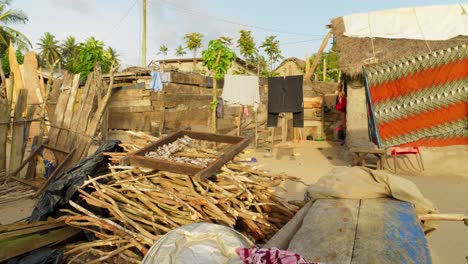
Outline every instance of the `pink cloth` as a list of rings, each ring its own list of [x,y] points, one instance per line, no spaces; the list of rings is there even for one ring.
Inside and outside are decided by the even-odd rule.
[[[313,264],[313,263],[305,261],[301,256],[295,253],[283,250],[276,248],[262,248],[254,247],[252,248],[237,248],[236,252],[244,262],[246,264],[291,264],[308,263]]]

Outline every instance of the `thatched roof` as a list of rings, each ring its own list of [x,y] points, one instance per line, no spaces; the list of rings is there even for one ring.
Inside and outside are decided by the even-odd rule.
[[[332,94],[336,93],[338,90],[338,83],[330,82],[309,81],[305,80],[303,83],[304,97],[312,97],[325,95]]]
[[[286,63],[290,61],[294,62],[297,66],[301,69],[305,68],[306,62],[303,60],[295,57],[291,57],[286,59],[277,67],[276,67],[275,71],[279,69],[281,67]]]
[[[345,28],[343,17],[333,18],[331,27],[335,37],[337,51],[340,53],[340,66],[342,73],[348,76],[353,77],[362,74],[362,65],[379,63],[407,56],[414,56],[427,53],[431,51],[452,47],[468,43],[468,36],[459,36],[449,40],[441,41],[430,41],[402,39],[394,39],[374,38],[373,41],[369,38],[357,38],[344,36]]]

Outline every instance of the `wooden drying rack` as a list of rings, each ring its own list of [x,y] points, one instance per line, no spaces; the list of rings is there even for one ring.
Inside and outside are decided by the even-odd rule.
[[[153,143],[138,151],[131,153],[125,158],[130,164],[148,168],[190,175],[202,180],[214,174],[225,164],[231,160],[240,152],[248,146],[250,142],[249,138],[208,133],[183,130],[171,134]],[[171,143],[185,136],[199,140],[230,144],[231,146],[214,161],[205,168],[204,167],[191,164],[182,163],[145,157],[145,154],[158,148],[166,144]]]

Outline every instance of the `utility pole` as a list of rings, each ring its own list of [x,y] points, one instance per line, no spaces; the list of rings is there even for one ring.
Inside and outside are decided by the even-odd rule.
[[[146,43],[146,21],[147,7],[146,5],[147,1],[145,0],[141,0],[143,1],[142,5],[143,9],[142,11],[143,13],[142,18],[143,16],[142,37],[142,67],[146,67],[147,66],[146,61],[146,50],[147,52]]]

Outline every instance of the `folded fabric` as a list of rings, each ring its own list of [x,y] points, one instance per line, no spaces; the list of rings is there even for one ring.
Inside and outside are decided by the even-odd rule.
[[[298,254],[284,250],[281,250],[277,248],[263,248],[253,247],[251,248],[237,248],[236,251],[237,254],[245,264],[289,264],[308,263],[313,264],[312,262],[308,262]]]

